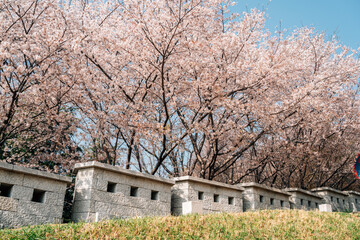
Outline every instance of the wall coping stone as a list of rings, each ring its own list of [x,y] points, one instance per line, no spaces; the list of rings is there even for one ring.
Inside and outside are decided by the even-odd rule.
[[[72,181],[72,178],[67,176],[63,176],[58,174],[51,173],[43,171],[15,165],[7,163],[0,161],[0,169],[24,174],[31,175],[39,177],[51,179],[59,181],[68,183],[69,185]]]
[[[309,191],[299,188],[287,188],[283,189],[284,191],[291,192],[299,192],[309,196],[316,197],[316,198],[323,199],[322,197],[315,193],[313,193]]]
[[[343,191],[346,193],[350,195],[350,194],[355,195],[356,195],[360,196],[360,192],[354,191]]]
[[[243,187],[236,185],[232,185],[214,181],[201,178],[199,178],[191,176],[181,176],[183,177],[178,177],[172,178],[176,183],[179,182],[184,182],[184,181],[201,183],[214,186],[231,189],[240,191],[244,191],[245,190]]]
[[[285,191],[275,188],[266,186],[266,185],[261,184],[253,182],[248,182],[246,183],[240,183],[239,185],[245,188],[257,188],[264,189],[269,191],[276,192],[287,196],[291,196],[293,195]]]
[[[137,172],[130,170],[122,168],[119,166],[114,166],[107,164],[102,163],[95,161],[89,161],[91,162],[79,163],[75,164],[74,169],[74,173],[77,173],[79,169],[96,168],[101,169],[112,172],[119,173],[130,176],[135,177],[143,178],[159,182],[170,185],[174,185],[175,183],[173,180],[167,179],[161,177],[155,176],[148,174]]]
[[[321,187],[319,188],[315,188],[310,190],[313,192],[322,192],[327,191],[336,193],[341,195],[348,196],[348,193],[332,188],[328,187]]]

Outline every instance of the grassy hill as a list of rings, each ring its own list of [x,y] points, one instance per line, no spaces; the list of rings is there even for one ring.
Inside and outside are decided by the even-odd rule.
[[[12,230],[4,230],[0,231],[0,239],[360,239],[360,214],[342,213],[324,213],[316,211],[279,210],[269,211],[250,212],[235,214],[226,214],[192,215],[177,217],[160,217],[144,218],[124,220],[112,220],[95,223],[85,223],[54,225],[47,225],[28,227]]]

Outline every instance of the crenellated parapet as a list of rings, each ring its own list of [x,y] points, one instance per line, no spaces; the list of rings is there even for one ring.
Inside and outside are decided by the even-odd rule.
[[[256,183],[250,182],[233,185],[223,183],[190,176],[185,176],[169,179],[138,172],[94,161],[74,165],[74,172],[76,176],[72,214],[72,221],[95,222],[106,219],[152,216],[180,215],[192,213],[205,214],[209,213],[226,212],[233,213],[266,209],[301,209],[308,210],[358,212],[360,208],[360,193],[355,191],[342,191],[327,187],[317,188],[308,191],[298,188],[279,189]],[[46,172],[0,162],[0,228],[10,228],[51,223],[63,223],[62,218],[65,194],[68,185],[72,182],[72,178]]]

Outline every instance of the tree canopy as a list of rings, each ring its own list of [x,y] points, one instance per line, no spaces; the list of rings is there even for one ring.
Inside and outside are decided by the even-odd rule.
[[[300,187],[331,186],[345,189],[353,186],[355,178],[351,174],[352,164],[360,146],[359,104],[360,72],[359,52],[343,46],[334,38],[327,40],[325,33],[318,33],[315,29],[304,27],[291,32],[274,34],[266,30],[264,13],[255,9],[241,14],[230,14],[228,8],[233,2],[225,0],[156,1],[112,0],[95,1],[13,0],[0,0],[0,160],[36,165],[50,160],[57,166],[54,170],[66,171],[74,162],[92,159],[149,173],[170,176],[190,175],[232,183],[243,181],[254,181],[284,187]]]

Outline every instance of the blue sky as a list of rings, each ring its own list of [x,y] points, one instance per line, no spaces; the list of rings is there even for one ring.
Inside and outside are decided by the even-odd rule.
[[[246,9],[257,8],[261,10],[266,9],[267,20],[266,27],[272,31],[276,31],[276,26],[279,26],[280,20],[282,29],[292,30],[297,27],[307,26],[312,27],[321,32],[325,31],[329,38],[335,33],[338,39],[342,44],[350,47],[356,49],[360,47],[360,0],[272,0],[269,4],[269,0],[235,0],[236,4],[232,9],[232,11],[241,12],[246,11]]]

